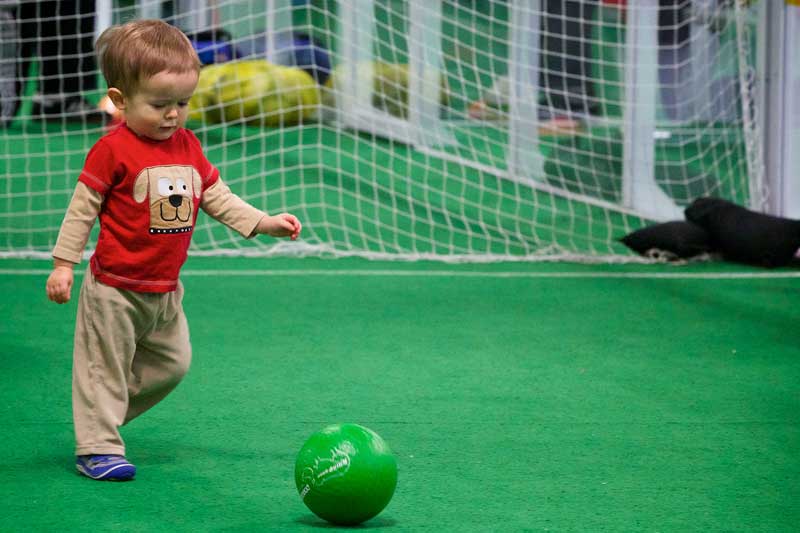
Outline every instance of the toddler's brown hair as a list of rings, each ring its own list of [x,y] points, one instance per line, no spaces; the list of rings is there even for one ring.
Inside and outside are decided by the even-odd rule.
[[[96,43],[95,48],[101,70],[109,87],[114,87],[127,94],[135,92],[142,81],[162,71],[166,71],[180,74],[189,71],[200,71],[201,63],[191,42],[181,30],[161,20],[153,19],[141,19],[110,27],[101,34]]]

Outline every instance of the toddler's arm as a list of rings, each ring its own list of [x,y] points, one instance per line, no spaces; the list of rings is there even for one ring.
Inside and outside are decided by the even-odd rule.
[[[93,225],[100,211],[104,197],[99,193],[79,182],[76,188],[62,223],[56,245],[53,252],[54,262],[54,267],[47,281],[46,288],[48,298],[57,303],[65,303],[69,301],[74,277],[73,271],[74,265],[80,262]]]
[[[287,213],[271,216],[249,204],[233,193],[223,181],[220,179],[206,190],[201,201],[201,208],[212,217],[238,232],[246,238],[250,238],[258,234],[266,234],[277,237],[289,237],[293,240],[297,238],[301,230],[301,225],[297,218]]]

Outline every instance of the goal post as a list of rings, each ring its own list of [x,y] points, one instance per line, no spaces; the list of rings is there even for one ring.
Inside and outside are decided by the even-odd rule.
[[[765,3],[761,6],[764,16],[764,32],[763,39],[766,45],[760,56],[764,65],[763,74],[760,80],[763,84],[763,119],[768,126],[764,126],[765,161],[766,173],[770,180],[769,188],[772,192],[768,199],[769,210],[775,214],[791,218],[800,218],[800,2],[793,0],[783,2]]]
[[[655,177],[655,145],[658,81],[658,0],[643,0],[630,3],[627,7],[625,82],[625,99],[623,105],[623,144],[622,205],[648,218],[660,221],[681,219],[681,211],[674,199],[668,196],[657,183]]]
[[[192,37],[205,61],[187,125],[199,135],[206,153],[233,191],[262,210],[295,212],[304,222],[301,242],[247,239],[200,215],[189,253],[224,255],[334,255],[385,259],[461,261],[537,260],[639,261],[618,239],[633,230],[656,222],[682,218],[682,208],[698,196],[717,196],[760,210],[766,198],[793,191],[763,183],[765,119],[765,77],[755,71],[768,43],[764,6],[758,2],[703,0],[680,1],[634,0],[295,0],[137,1],[98,0],[94,34],[108,25],[139,17],[164,17]],[[4,104],[0,143],[0,256],[49,256],[87,150],[105,132],[102,127],[62,115],[44,121],[30,113],[43,81],[37,57],[22,71],[11,51],[24,44],[14,10],[0,1],[4,39],[0,85],[6,91],[20,85],[18,110]],[[81,95],[96,106],[105,87]],[[782,152],[786,165],[793,164],[790,151]]]
[[[368,132],[421,148],[454,142],[440,118],[439,96],[442,72],[441,28],[442,14],[440,1],[409,0],[407,4],[408,17],[404,20],[407,37],[407,70],[406,74],[407,108],[403,118],[365,103],[372,101],[375,92],[376,58],[373,50],[375,42],[375,0],[353,0],[339,3],[339,31],[337,36],[340,49],[342,75],[335,78],[337,120],[342,127]]]
[[[508,149],[509,177],[524,177],[533,183],[540,181],[544,173],[544,161],[539,147],[538,120],[538,88],[540,56],[541,27],[541,1],[533,0],[531,9],[525,9],[521,2],[512,2],[510,23],[509,112],[509,145]]]

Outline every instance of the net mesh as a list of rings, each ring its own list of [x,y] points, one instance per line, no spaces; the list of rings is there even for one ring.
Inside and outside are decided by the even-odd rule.
[[[246,240],[202,214],[195,228],[191,253],[251,255],[320,254],[457,261],[577,259],[591,261],[637,260],[617,239],[646,224],[679,216],[681,207],[697,197],[711,195],[759,208],[764,198],[754,81],[756,12],[744,4],[713,0],[659,2],[589,1],[369,1],[221,1],[116,3],[95,18],[76,11],[22,13],[18,6],[0,4],[2,118],[0,140],[0,255],[48,256],[88,149],[105,130],[92,120],[106,88],[91,58],[91,42],[101,24],[157,15],[179,26],[192,38],[205,64],[187,125],[199,135],[207,155],[236,194],[267,212],[291,211],[301,219],[305,228],[299,243],[262,238]],[[58,46],[41,48],[42,39]]]

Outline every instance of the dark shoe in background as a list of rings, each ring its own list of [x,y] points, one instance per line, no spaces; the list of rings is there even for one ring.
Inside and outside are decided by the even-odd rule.
[[[34,99],[31,115],[32,120],[42,120],[50,122],[59,122],[82,123],[98,125],[104,124],[107,119],[107,114],[90,103],[80,96],[74,96],[63,99],[55,99],[51,97],[47,97],[43,98],[37,95]]]

